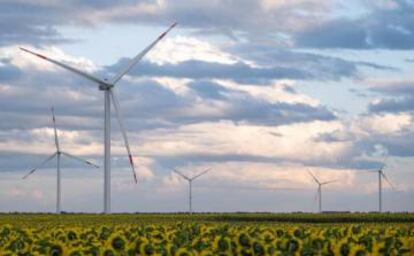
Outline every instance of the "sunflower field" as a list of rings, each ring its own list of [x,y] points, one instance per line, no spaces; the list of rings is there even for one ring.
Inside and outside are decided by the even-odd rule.
[[[133,215],[118,217],[114,216],[90,215],[86,217],[81,215],[59,216],[48,215],[42,216],[34,215],[30,216],[0,217],[0,255],[157,255],[315,255],[414,255],[414,224],[406,223],[329,224],[250,222],[224,222],[202,221],[193,221],[188,217],[184,218],[154,217],[147,215],[141,218]]]

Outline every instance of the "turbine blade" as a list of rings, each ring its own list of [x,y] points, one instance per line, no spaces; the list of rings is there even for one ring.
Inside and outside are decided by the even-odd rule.
[[[68,65],[58,61],[45,56],[34,52],[29,50],[22,47],[20,47],[21,50],[31,54],[47,61],[63,68],[70,71],[75,73],[91,81],[101,84],[107,84],[107,83],[98,78],[95,77],[83,71],[77,69]]]
[[[135,166],[133,160],[127,136],[125,126],[124,128],[124,123],[122,115],[121,115],[119,103],[116,96],[114,92],[111,88],[110,93],[117,118],[120,128],[124,141],[125,146],[128,154],[129,161],[132,171],[135,183],[137,183],[137,179],[135,170]]]
[[[190,178],[186,176],[177,170],[173,168],[172,171],[173,169],[173,173],[174,172],[183,178],[189,181],[190,181]]]
[[[60,152],[63,154],[68,157],[81,162],[96,168],[99,168],[99,166],[89,161],[73,155],[65,152]]]
[[[213,168],[209,168],[203,171],[197,175],[191,178],[193,180],[205,174],[211,170]]]
[[[36,167],[32,169],[24,176],[23,175],[23,179],[25,179],[30,175],[36,171],[38,169],[44,166],[44,165],[55,157],[57,153],[54,153],[42,162]]]
[[[134,57],[125,67],[122,71],[111,80],[111,84],[116,84],[128,71],[146,55],[160,40],[162,40],[165,35],[177,25],[177,23],[174,23],[164,32],[153,42],[148,46],[141,52]]]
[[[393,190],[397,190],[394,185],[393,185],[385,174],[384,172],[381,172],[382,177],[384,178],[391,187]]]
[[[52,118],[54,131],[55,145],[58,153],[60,150],[59,142],[58,138],[56,126],[56,121],[54,112],[54,108],[52,106],[51,110],[52,114]]]
[[[339,179],[335,179],[337,180],[332,180],[321,183],[321,185],[325,185],[339,181]]]
[[[313,174],[310,170],[307,170],[307,171],[312,177],[316,183],[321,184],[319,181]]]

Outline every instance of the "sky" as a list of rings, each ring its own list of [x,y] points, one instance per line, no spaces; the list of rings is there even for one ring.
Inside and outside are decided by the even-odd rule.
[[[383,204],[384,211],[414,211],[414,95],[414,0],[225,0],[198,1],[194,0],[125,0],[117,1],[0,0],[0,211],[53,212],[55,208],[56,188],[56,162],[52,161],[23,181],[23,176],[55,151],[50,107],[54,106],[61,150],[103,165],[103,94],[96,85],[78,76],[19,50],[23,46],[88,72],[102,79],[111,79],[133,57],[153,41],[175,21],[179,24],[115,86],[124,118],[139,181],[134,183],[119,127],[114,114],[112,121],[112,211],[117,212],[174,212],[187,210],[188,183],[170,170],[174,168],[193,176],[208,167],[213,169],[193,183],[193,210],[206,212],[259,211],[275,212],[317,211],[315,196],[317,185],[307,171],[312,171],[320,181],[338,180],[323,187],[323,209],[329,211],[374,211],[378,209],[378,175],[373,172],[385,164],[384,172],[395,188],[384,181]],[[90,168],[69,159],[62,159],[62,207],[64,211],[101,212],[103,208],[103,170]]]

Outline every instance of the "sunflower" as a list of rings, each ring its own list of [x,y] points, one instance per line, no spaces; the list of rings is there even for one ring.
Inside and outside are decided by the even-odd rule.
[[[185,248],[179,248],[175,253],[174,255],[177,256],[193,256],[194,254],[190,251]]]
[[[245,233],[240,233],[238,236],[238,245],[242,247],[250,247],[251,245],[251,240],[249,236]]]
[[[112,248],[117,251],[121,251],[125,249],[125,240],[119,236],[117,236],[113,238],[111,242]]]
[[[52,246],[51,244],[49,251],[48,249],[48,254],[52,256],[56,256],[65,255],[65,253],[67,250],[65,249],[65,245],[63,244],[53,244]]]
[[[220,236],[222,237],[216,237],[213,244],[213,248],[219,252],[225,252],[230,250],[231,246],[231,241],[228,237],[224,237]]]

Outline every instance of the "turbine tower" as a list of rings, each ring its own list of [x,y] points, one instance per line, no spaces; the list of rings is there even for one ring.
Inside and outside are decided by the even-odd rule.
[[[184,179],[188,181],[189,183],[189,214],[192,214],[192,182],[196,179],[205,174],[211,170],[211,167],[192,177],[187,176],[178,171],[179,170],[173,169],[173,171]]]
[[[104,92],[104,172],[104,213],[111,213],[111,145],[110,139],[111,128],[110,124],[111,118],[111,100],[113,105],[123,138],[127,152],[135,183],[137,183],[137,179],[133,160],[124,124],[123,118],[120,111],[120,105],[113,89],[117,82],[136,64],[178,23],[174,23],[154,41],[141,52],[134,57],[115,77],[108,81],[107,79],[100,79],[88,73],[53,59],[26,49],[21,47],[19,48],[24,51],[47,61],[68,70],[81,76],[84,78],[97,84],[99,89]]]
[[[382,178],[384,178],[386,182],[390,185],[392,189],[396,190],[395,188],[383,171],[386,165],[385,166],[385,162],[378,170],[373,170],[368,172],[378,173],[378,208],[379,212],[382,212]]]
[[[56,121],[53,107],[51,110],[52,112],[52,117],[54,132],[54,137],[56,150],[52,155],[47,158],[39,165],[33,169],[28,172],[23,178],[24,180],[38,169],[42,167],[48,162],[52,160],[52,159],[56,157],[57,161],[57,185],[56,206],[56,213],[59,214],[61,213],[61,171],[60,164],[61,156],[63,155],[67,157],[81,162],[94,167],[99,168],[100,167],[88,161],[73,155],[66,152],[61,151],[56,127]]]
[[[317,194],[316,195],[318,199],[318,210],[320,214],[322,211],[322,186],[338,181],[339,180],[333,180],[325,182],[320,182],[311,171],[308,171],[308,172],[312,177],[314,181],[318,184]]]

